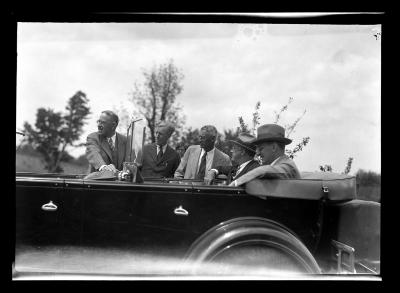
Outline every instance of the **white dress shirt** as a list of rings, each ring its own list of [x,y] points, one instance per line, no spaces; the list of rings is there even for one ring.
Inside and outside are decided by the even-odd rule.
[[[115,150],[116,143],[115,145],[116,141],[116,133],[114,133],[114,134],[111,138],[111,139],[113,143],[114,148]],[[106,139],[109,141],[109,138]]]
[[[166,144],[162,146],[163,154],[165,154],[167,146],[167,144]],[[157,156],[160,151],[160,145],[157,144]]]
[[[237,170],[235,175],[234,178],[249,164],[252,160],[248,160],[250,161],[247,161],[241,164]]]
[[[279,159],[280,158],[283,156],[280,156],[277,158],[270,164],[268,165],[274,166],[274,165]],[[233,183],[236,188],[237,186],[237,181],[235,180],[231,183]],[[240,172],[235,173],[237,174]],[[245,163],[250,163],[248,162],[247,162]]]

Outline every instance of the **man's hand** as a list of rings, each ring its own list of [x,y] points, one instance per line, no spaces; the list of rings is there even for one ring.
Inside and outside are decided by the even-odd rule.
[[[233,181],[228,185],[231,187],[237,187],[237,181],[235,180]]]
[[[110,165],[105,165],[102,169],[101,167],[101,171],[105,170],[114,172],[118,172],[118,171],[113,164],[108,164]]]
[[[216,176],[216,172],[212,169],[208,172],[207,173],[205,177],[204,176],[204,181],[205,185],[211,185],[213,182]]]

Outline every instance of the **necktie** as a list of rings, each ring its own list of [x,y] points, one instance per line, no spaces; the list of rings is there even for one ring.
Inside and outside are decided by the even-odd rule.
[[[162,146],[157,146],[159,147],[159,151],[157,155],[157,161],[160,161],[163,155],[163,150]]]
[[[199,179],[203,180],[205,175],[206,163],[206,159],[207,153],[205,152],[201,160],[200,166],[196,177],[198,178],[196,179]]]
[[[112,137],[108,138],[108,142],[110,147],[113,152],[114,150],[114,144],[112,138],[110,138]]]
[[[237,176],[243,169],[242,165],[239,165],[234,173],[235,173],[233,177],[233,179],[236,179]]]
[[[234,170],[233,174],[232,172],[233,177],[232,177],[234,180],[239,173],[239,168],[235,169],[237,170]]]

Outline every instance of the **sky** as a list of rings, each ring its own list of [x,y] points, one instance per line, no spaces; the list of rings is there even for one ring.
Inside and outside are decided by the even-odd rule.
[[[176,98],[186,118],[185,128],[198,128],[207,124],[215,125],[221,134],[226,129],[235,129],[239,126],[238,117],[242,116],[245,122],[250,125],[256,103],[260,101],[261,105],[259,111],[261,124],[273,123],[277,112],[293,97],[287,111],[283,112],[279,122],[283,126],[292,123],[306,111],[290,138],[294,141],[287,147],[292,148],[305,137],[310,137],[309,143],[294,159],[300,171],[317,171],[320,165],[330,164],[335,172],[343,172],[349,157],[353,158],[351,173],[355,173],[359,168],[381,173],[381,39],[375,35],[381,32],[381,25],[344,25],[213,23],[27,23],[18,23],[17,40],[17,76],[16,123],[17,130],[22,130],[24,121],[35,124],[37,109],[41,107],[64,111],[68,99],[80,90],[88,96],[91,113],[81,138],[82,143],[89,133],[96,131],[96,121],[101,111],[107,109],[125,109],[132,112],[133,106],[128,100],[136,82],[143,82],[143,71],[172,60],[183,74],[183,92]],[[84,153],[84,147],[68,150],[76,157]]]

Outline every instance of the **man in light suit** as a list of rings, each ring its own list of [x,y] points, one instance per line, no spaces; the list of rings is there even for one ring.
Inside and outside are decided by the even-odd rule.
[[[232,166],[229,156],[225,154],[214,146],[217,138],[217,129],[211,125],[206,125],[201,128],[199,137],[200,141],[200,145],[195,145],[189,146],[181,160],[181,161],[175,173],[175,178],[194,179],[204,180],[204,178],[209,176],[211,169],[217,166]]]
[[[285,153],[285,145],[289,144],[293,141],[285,137],[285,130],[283,127],[276,124],[267,124],[260,126],[257,130],[257,136],[253,142],[256,146],[256,152],[262,161],[262,166],[255,168],[232,182],[229,186],[239,186],[256,178],[300,178],[300,174],[295,163]]]
[[[115,172],[122,170],[127,151],[127,137],[116,132],[116,128],[118,124],[119,120],[118,116],[112,111],[107,110],[102,112],[97,123],[98,131],[92,133],[87,136],[86,149],[86,157],[89,162],[89,172],[101,171],[105,170]]]
[[[180,157],[177,151],[172,148],[168,145],[168,140],[172,134],[175,130],[174,126],[170,123],[162,122],[157,125],[156,132],[156,141],[157,142],[145,145],[143,149],[143,160],[141,172],[142,176],[146,178],[169,178],[174,176],[174,173],[178,166],[180,162]]]

